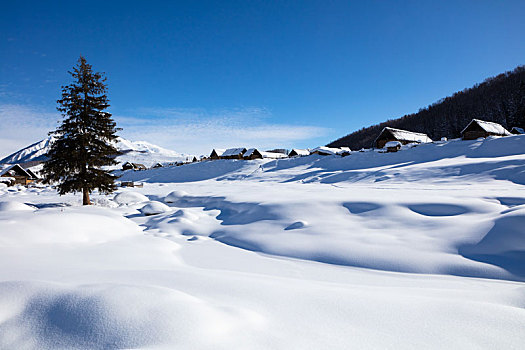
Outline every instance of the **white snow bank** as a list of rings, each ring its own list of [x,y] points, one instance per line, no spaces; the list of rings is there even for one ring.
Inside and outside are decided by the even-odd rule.
[[[121,205],[128,205],[149,201],[149,198],[142,194],[136,192],[130,191],[126,191],[124,192],[119,193],[112,199],[116,202]]]
[[[0,203],[0,212],[15,211],[31,211],[35,210],[35,208],[20,202],[12,201],[3,201],[1,202]]]
[[[173,203],[179,200],[179,199],[188,195],[188,193],[184,191],[178,190],[176,190],[171,192],[166,196],[164,201],[167,203]]]
[[[156,201],[151,201],[148,203],[140,209],[140,212],[145,215],[154,215],[163,213],[171,211],[171,208],[163,203]]]

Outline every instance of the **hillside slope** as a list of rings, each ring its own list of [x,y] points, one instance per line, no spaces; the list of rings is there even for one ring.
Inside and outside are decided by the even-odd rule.
[[[149,167],[157,163],[167,163],[187,160],[189,156],[172,151],[144,141],[130,141],[123,138],[119,137],[115,145],[118,150],[123,153],[116,159],[121,163],[130,162],[141,163]],[[38,162],[46,160],[46,155],[54,138],[49,137],[22,149],[0,160],[0,164],[17,164],[33,165]]]
[[[355,149],[368,148],[373,146],[373,142],[383,128],[387,126],[419,132],[426,133],[434,140],[438,140],[442,137],[455,138],[459,137],[462,129],[474,118],[500,123],[509,130],[515,126],[521,127],[525,126],[525,66],[520,66],[513,70],[488,79],[481,83],[445,98],[415,113],[358,130],[328,144],[329,147],[338,147],[345,146]]]

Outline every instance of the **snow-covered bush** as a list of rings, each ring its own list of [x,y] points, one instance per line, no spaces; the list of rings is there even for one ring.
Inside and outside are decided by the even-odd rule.
[[[145,195],[135,192],[129,191],[125,191],[127,192],[122,192],[116,195],[113,200],[119,204],[122,205],[127,205],[139,203],[148,201],[149,200]]]
[[[156,201],[151,201],[141,208],[140,211],[143,215],[154,215],[159,214],[170,211],[171,209],[170,207],[160,202]]]

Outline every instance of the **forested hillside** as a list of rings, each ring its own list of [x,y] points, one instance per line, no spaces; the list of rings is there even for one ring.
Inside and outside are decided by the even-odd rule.
[[[487,79],[482,83],[456,93],[412,114],[361,129],[326,145],[330,147],[348,146],[352,149],[368,148],[372,146],[374,140],[382,129],[387,126],[419,132],[427,133],[433,140],[443,137],[454,138],[459,137],[462,129],[474,118],[500,123],[508,129],[516,126],[525,127],[525,66],[520,66],[513,70]]]

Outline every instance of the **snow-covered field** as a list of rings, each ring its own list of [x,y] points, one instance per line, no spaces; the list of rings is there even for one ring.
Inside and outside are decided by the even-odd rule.
[[[525,339],[525,135],[474,141],[455,141],[423,145],[391,154],[359,152],[344,158],[313,156],[295,159],[243,161],[221,160],[121,174],[123,180],[144,181],[144,188],[120,189],[114,198],[94,195],[95,206],[80,207],[80,196],[59,196],[50,188],[0,188],[0,349],[92,348],[239,349],[457,348],[522,349]]]

